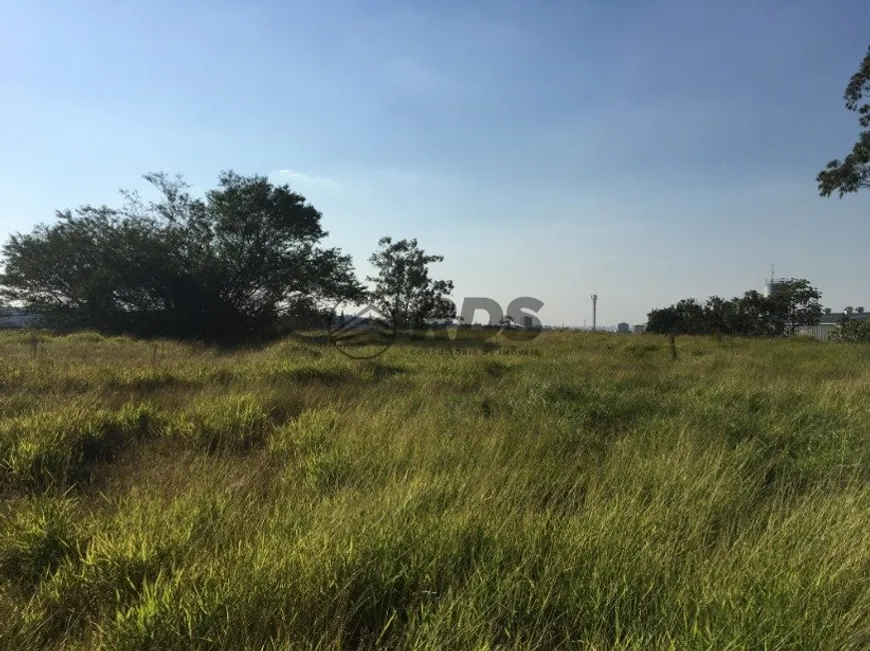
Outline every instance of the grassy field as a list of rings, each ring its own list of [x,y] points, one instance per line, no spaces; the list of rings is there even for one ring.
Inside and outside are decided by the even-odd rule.
[[[531,343],[502,341],[452,354],[444,345],[398,344],[373,361],[350,360],[317,337],[290,339],[264,349],[224,354],[181,344],[140,342],[88,334],[48,338],[36,349],[22,333],[0,333],[0,646],[7,649],[556,649],[870,649],[870,348],[805,341],[758,341],[679,338],[675,360],[664,337],[545,333]]]

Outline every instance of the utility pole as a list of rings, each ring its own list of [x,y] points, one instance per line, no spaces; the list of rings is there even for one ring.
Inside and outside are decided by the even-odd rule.
[[[597,306],[598,295],[594,293],[591,297],[593,304],[593,318],[592,331],[595,332],[596,330]]]

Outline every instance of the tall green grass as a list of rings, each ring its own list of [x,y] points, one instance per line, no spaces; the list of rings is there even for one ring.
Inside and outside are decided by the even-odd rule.
[[[530,342],[497,341],[451,353],[450,342],[399,342],[375,360],[350,360],[315,336],[288,339],[264,349],[229,353],[169,342],[144,342],[96,335],[44,336],[37,350],[22,333],[0,333],[0,647],[12,649],[687,649],[869,649],[870,641],[870,348],[812,342],[679,338],[675,360],[664,337],[547,333]]]

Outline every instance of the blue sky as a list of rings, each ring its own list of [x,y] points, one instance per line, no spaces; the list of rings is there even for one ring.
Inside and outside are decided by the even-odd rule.
[[[456,281],[456,297],[489,296],[506,305],[517,296],[534,296],[546,304],[539,314],[544,323],[591,324],[591,293],[599,294],[599,323],[643,322],[648,311],[686,297],[729,296],[762,287],[773,261],[778,275],[808,278],[821,289],[826,306],[870,305],[867,243],[870,238],[870,194],[821,199],[813,178],[829,159],[845,155],[858,137],[857,117],[843,108],[842,92],[870,44],[870,4],[859,0],[727,2],[723,0],[495,2],[350,0],[229,2],[196,0],[139,2],[0,0],[0,68],[4,87],[0,115],[0,238],[54,219],[54,210],[89,203],[119,203],[118,188],[141,188],[141,174],[159,170],[182,173],[200,193],[211,187],[221,169],[264,174],[288,183],[322,211],[330,243],[352,254],[361,278],[380,236],[416,237],[427,250],[447,257],[432,273]]]

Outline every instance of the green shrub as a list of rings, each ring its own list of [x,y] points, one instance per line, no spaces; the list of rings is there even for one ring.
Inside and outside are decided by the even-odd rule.
[[[840,324],[829,334],[828,338],[830,341],[844,343],[870,343],[870,320],[856,320],[852,319]]]

